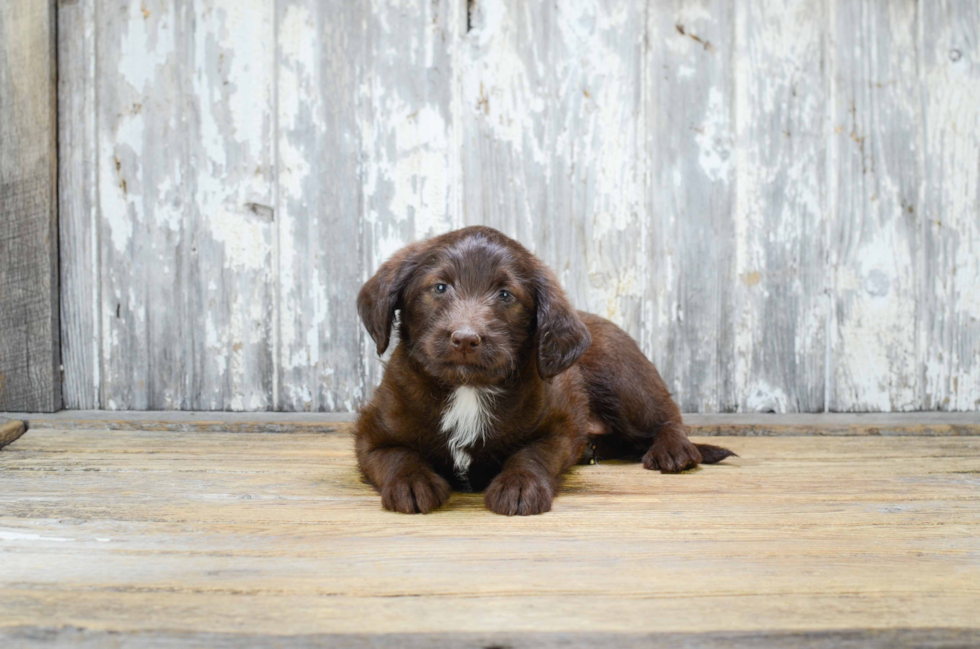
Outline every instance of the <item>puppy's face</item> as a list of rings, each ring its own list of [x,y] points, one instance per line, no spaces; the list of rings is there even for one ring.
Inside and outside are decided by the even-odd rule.
[[[534,293],[525,265],[509,248],[481,237],[470,237],[446,246],[436,246],[413,275],[403,294],[401,312],[402,331],[412,356],[432,375],[450,384],[491,384],[501,381],[518,368],[521,361],[527,357],[535,307]]]
[[[387,348],[396,310],[400,312],[399,331],[410,355],[428,374],[448,384],[492,385],[504,381],[525,363],[536,358],[539,374],[546,379],[569,367],[584,352],[591,340],[587,329],[569,305],[551,272],[523,247],[497,231],[475,226],[408,246],[394,255],[362,289],[358,298],[358,310],[380,353]]]

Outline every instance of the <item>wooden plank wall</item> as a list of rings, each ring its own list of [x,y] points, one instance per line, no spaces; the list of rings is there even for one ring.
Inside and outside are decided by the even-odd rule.
[[[913,0],[568,0],[535,4],[511,0],[194,0],[80,0],[60,4],[61,229],[66,405],[73,408],[346,411],[362,402],[382,372],[353,309],[357,288],[388,255],[406,242],[467,224],[486,223],[518,237],[555,268],[578,306],[612,318],[642,342],[686,411],[805,411],[974,410],[980,407],[980,18],[975,0],[917,3]]]
[[[51,411],[61,408],[58,281],[57,168],[57,106],[55,40],[55,6],[53,0],[30,2],[5,2],[0,5],[0,411]]]

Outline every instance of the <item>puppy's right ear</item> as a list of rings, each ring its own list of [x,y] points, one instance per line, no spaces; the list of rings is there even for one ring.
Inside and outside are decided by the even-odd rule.
[[[413,244],[400,250],[381,266],[373,277],[366,282],[360,291],[357,300],[358,312],[368,332],[377,345],[377,351],[379,355],[383,354],[389,345],[391,328],[394,322],[395,313],[401,299],[401,294],[414,271],[417,262],[419,249],[417,245]]]

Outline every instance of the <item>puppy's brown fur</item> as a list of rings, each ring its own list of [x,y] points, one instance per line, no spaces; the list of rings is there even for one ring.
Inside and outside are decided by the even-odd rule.
[[[357,309],[380,354],[388,348],[392,327],[398,324],[398,342],[388,362],[381,385],[359,415],[355,431],[358,462],[367,480],[379,490],[384,508],[404,513],[426,513],[446,503],[452,487],[485,491],[485,505],[496,513],[527,515],[549,511],[562,474],[590,452],[601,458],[642,457],[644,468],[674,473],[733,455],[729,450],[689,442],[678,408],[653,364],[626,333],[606,319],[572,309],[552,272],[521,245],[489,227],[470,227],[407,246],[387,261],[359,292]],[[454,391],[463,385],[490,393],[487,434],[467,447],[468,468],[460,473],[442,424]]]

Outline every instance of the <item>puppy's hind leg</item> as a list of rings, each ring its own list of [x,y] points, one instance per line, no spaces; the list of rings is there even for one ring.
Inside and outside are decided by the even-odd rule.
[[[601,378],[603,389],[593,391],[593,407],[596,416],[603,421],[609,433],[594,438],[599,457],[640,457],[645,468],[666,473],[678,473],[704,463],[713,464],[735,454],[726,449],[708,444],[695,444],[690,441],[679,409],[650,362],[642,357],[645,373],[632,373],[633,381],[611,379],[608,374]],[[637,375],[647,380],[636,380]]]
[[[645,468],[666,473],[678,473],[704,463],[715,463],[735,454],[730,451],[713,445],[695,444],[688,439],[680,411],[655,367],[626,333],[608,321],[587,314],[586,320],[593,332],[593,345],[579,363],[589,390],[593,415],[602,421],[611,434],[596,438],[605,448],[628,447],[634,451],[625,455],[641,456]]]

